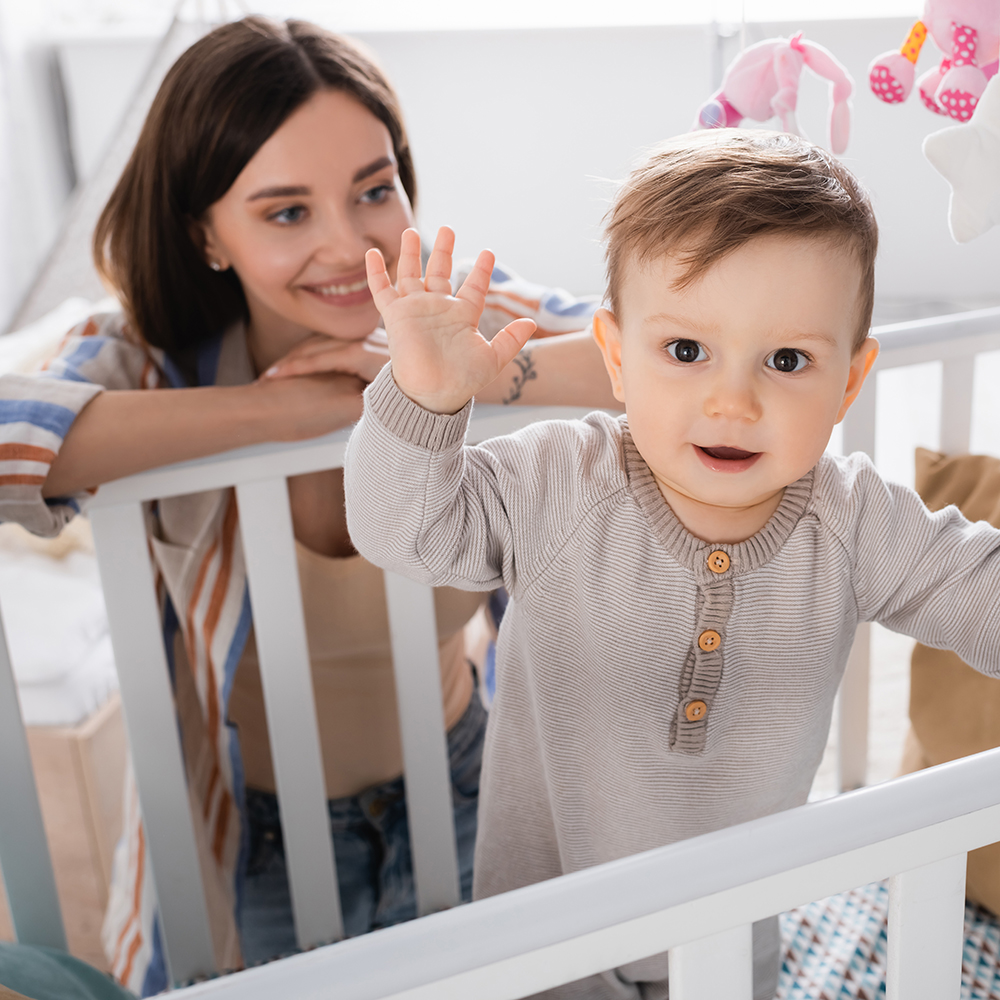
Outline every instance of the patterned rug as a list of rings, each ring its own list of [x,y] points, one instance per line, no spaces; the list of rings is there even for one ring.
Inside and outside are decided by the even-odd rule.
[[[785,949],[776,1000],[878,1000],[886,995],[886,929],[888,906],[888,883],[874,883],[867,886],[812,903],[781,915],[782,938]],[[962,976],[961,1000],[1000,1000],[1000,921],[986,910],[967,904],[965,918],[965,941]]]

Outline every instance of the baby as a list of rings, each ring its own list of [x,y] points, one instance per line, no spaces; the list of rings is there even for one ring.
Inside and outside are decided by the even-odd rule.
[[[877,229],[870,203],[854,176],[824,151],[788,134],[724,130],[682,136],[659,147],[627,178],[609,213],[607,228],[608,305],[595,320],[595,334],[625,415],[545,422],[475,447],[463,446],[473,395],[493,378],[530,334],[530,321],[516,321],[487,343],[476,331],[493,260],[487,252],[453,298],[448,281],[453,234],[442,229],[422,279],[417,234],[405,233],[395,289],[376,250],[368,253],[369,282],[386,326],[391,360],[366,392],[365,411],[349,445],[345,472],[350,536],[365,558],[429,584],[485,590],[505,586],[511,597],[498,642],[497,684],[484,760],[473,895],[488,896],[804,803],[823,752],[835,696],[858,623],[872,620],[958,654],[982,672],[1000,677],[1000,531],[965,521],[953,507],[932,515],[911,490],[884,482],[863,453],[840,459],[823,453],[831,432],[858,394],[879,348],[869,336]],[[667,997],[665,954],[559,988],[546,996],[601,999]],[[755,997],[773,997],[777,973],[776,922],[756,926]]]

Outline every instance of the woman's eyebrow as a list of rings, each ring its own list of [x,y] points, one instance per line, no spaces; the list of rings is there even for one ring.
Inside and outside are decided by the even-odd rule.
[[[352,183],[358,183],[375,173],[383,169],[394,165],[394,161],[388,156],[383,156],[358,170],[353,177]]]
[[[305,186],[275,186],[262,189],[252,194],[246,199],[248,202],[261,199],[302,196],[307,196],[311,193],[311,189]]]

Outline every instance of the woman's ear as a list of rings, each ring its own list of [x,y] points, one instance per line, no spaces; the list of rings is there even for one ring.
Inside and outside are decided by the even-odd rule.
[[[611,383],[613,394],[617,400],[624,403],[625,398],[621,374],[621,335],[615,316],[607,309],[601,308],[596,311],[593,320],[593,336],[601,351]]]
[[[189,219],[187,224],[189,236],[209,267],[216,271],[225,271],[231,266],[219,247],[213,228],[210,222]]]
[[[870,336],[855,352],[851,361],[848,380],[843,401],[835,422],[838,423],[842,420],[862,389],[864,382],[870,371],[879,353],[879,342]]]

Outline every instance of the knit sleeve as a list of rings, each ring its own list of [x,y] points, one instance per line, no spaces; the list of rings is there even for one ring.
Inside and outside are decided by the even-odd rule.
[[[846,488],[840,504],[840,523],[845,544],[853,551],[854,585],[860,621],[877,621],[892,630],[909,635],[930,646],[952,650],[979,671],[1000,678],[1000,532],[985,522],[968,522],[954,505],[932,514],[912,489],[884,482],[866,458],[854,455],[841,467],[846,473]]]
[[[42,489],[52,463],[74,421],[87,404],[105,388],[138,388],[159,383],[157,370],[146,350],[123,337],[123,320],[118,313],[89,318],[67,334],[57,355],[39,372],[30,374],[9,373],[0,376],[0,521],[15,521],[34,533],[54,537],[68,521],[85,507],[91,494],[85,491],[65,497],[43,498]]]
[[[472,403],[452,417],[433,414],[413,403],[397,388],[388,364],[365,392],[365,411],[349,442],[345,463],[345,491],[349,532],[356,549],[374,564],[432,585],[486,591],[502,585],[515,597],[529,587],[601,498],[625,488],[618,424],[605,414],[593,414],[582,421],[550,421],[534,424],[519,432],[473,446],[463,445]]]

